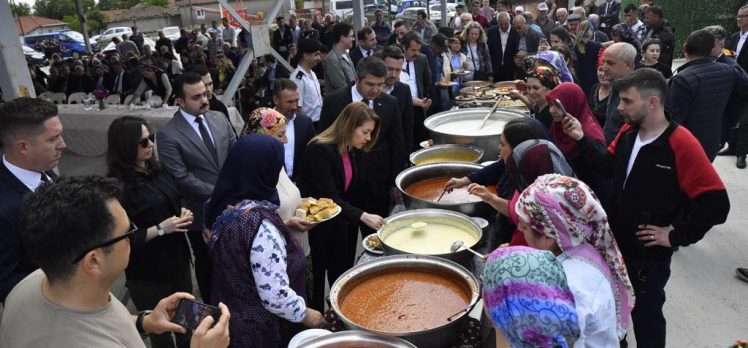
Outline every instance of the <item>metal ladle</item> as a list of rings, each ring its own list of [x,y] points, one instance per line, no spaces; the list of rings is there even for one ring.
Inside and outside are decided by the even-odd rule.
[[[483,128],[490,117],[495,111],[496,110],[503,99],[503,95],[501,95],[498,100],[494,105],[492,109],[489,112],[483,119],[481,125],[476,129],[481,129]]]
[[[452,244],[450,248],[451,252],[456,252],[462,247],[471,252],[482,259],[484,263],[487,258],[485,255],[479,253],[464,245],[464,242],[460,240],[455,240]]]

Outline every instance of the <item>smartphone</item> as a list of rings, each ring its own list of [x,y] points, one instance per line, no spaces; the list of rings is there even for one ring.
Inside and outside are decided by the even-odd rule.
[[[559,108],[562,112],[565,118],[567,113],[564,107],[559,99],[555,99],[554,105],[555,104],[557,108]]]
[[[199,325],[202,320],[208,316],[212,316],[214,320],[213,326],[217,323],[220,317],[221,313],[220,309],[217,307],[194,301],[186,299],[182,299],[178,302],[176,311],[171,321],[176,324],[181,326],[189,330],[194,331]]]

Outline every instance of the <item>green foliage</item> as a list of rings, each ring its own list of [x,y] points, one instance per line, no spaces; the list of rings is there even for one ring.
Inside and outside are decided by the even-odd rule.
[[[149,5],[154,6],[158,6],[165,7],[169,5],[169,0],[146,0],[145,2]]]
[[[108,17],[98,9],[94,8],[93,10],[89,11],[85,14],[87,27],[89,34],[94,31],[104,29],[106,28],[106,23]],[[71,14],[63,17],[63,21],[69,24],[71,30],[75,31],[82,32],[82,27],[77,15],[78,14]]]
[[[34,7],[34,13],[38,16],[63,20],[65,16],[76,14],[75,0],[36,0]],[[95,5],[93,0],[82,0],[83,13],[93,10]],[[77,16],[74,20],[77,21]]]
[[[97,5],[102,11],[120,9],[128,9],[140,2],[137,0],[99,0]]]
[[[29,16],[31,13],[31,8],[28,4],[24,3],[10,3],[11,14],[12,12],[13,16]]]

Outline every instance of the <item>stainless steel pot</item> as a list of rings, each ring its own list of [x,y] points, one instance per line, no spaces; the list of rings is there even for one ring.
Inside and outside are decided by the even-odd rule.
[[[488,160],[493,160],[497,158],[499,154],[500,135],[503,130],[503,126],[499,129],[491,129],[490,134],[482,135],[472,135],[470,136],[444,133],[434,130],[441,125],[453,122],[458,122],[464,120],[482,120],[490,110],[490,108],[473,108],[469,109],[450,110],[433,115],[427,118],[424,122],[425,127],[428,129],[435,145],[442,144],[461,144],[474,145],[481,148],[485,151],[483,159]],[[498,108],[492,115],[490,120],[494,120],[507,122],[512,119],[525,116],[521,113],[510,109]]]
[[[402,194],[404,204],[409,209],[435,208],[455,211],[470,216],[490,217],[496,214],[496,211],[487,204],[481,201],[470,203],[450,203],[434,202],[425,200],[412,196],[406,192],[406,188],[415,183],[427,179],[441,177],[455,177],[459,178],[483,168],[482,166],[476,164],[452,162],[436,163],[411,167],[404,170],[396,177],[395,184]]]
[[[412,343],[396,337],[384,336],[362,331],[350,330],[329,334],[309,340],[298,346],[298,348],[345,348],[349,347],[382,348],[417,348]]]
[[[361,280],[395,270],[416,270],[427,271],[443,276],[448,276],[463,282],[470,295],[469,308],[472,309],[478,301],[480,290],[477,279],[465,268],[451,261],[432,256],[418,255],[399,255],[395,256],[387,256],[362,264],[355,266],[340,276],[330,288],[330,298],[331,306],[346,328],[354,330],[360,330],[386,336],[395,336],[406,340],[418,347],[434,348],[447,347],[453,342],[467,317],[470,310],[464,311],[452,320],[439,327],[421,331],[405,333],[390,333],[367,329],[354,323],[341,313],[340,304],[345,297]]]
[[[460,213],[441,209],[416,209],[402,212],[391,216],[385,219],[385,223],[377,233],[379,238],[382,243],[383,250],[385,255],[410,254],[407,252],[396,248],[397,247],[387,243],[388,237],[400,229],[417,222],[423,222],[429,224],[435,223],[453,226],[469,233],[475,237],[475,242],[465,246],[473,248],[482,239],[482,230],[480,226],[468,216]],[[473,259],[473,254],[464,249],[457,252],[448,252],[443,254],[431,255],[447,259],[468,267]],[[428,230],[428,225],[422,229]]]
[[[417,151],[410,154],[409,158],[411,163],[414,165],[442,162],[478,163],[483,156],[484,150],[476,146],[468,145],[446,144],[444,145],[435,145]],[[471,157],[472,161],[452,160],[435,160],[435,158],[448,158],[450,154],[454,154],[455,159],[459,156]]]

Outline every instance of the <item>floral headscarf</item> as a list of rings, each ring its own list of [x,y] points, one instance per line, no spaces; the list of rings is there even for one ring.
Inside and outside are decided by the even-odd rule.
[[[622,256],[608,224],[607,216],[596,196],[587,185],[576,179],[556,174],[549,174],[540,177],[521,194],[516,204],[516,210],[520,219],[530,225],[533,230],[555,239],[562,252],[572,257],[579,257],[589,262],[603,273],[609,281],[615,298],[619,339],[625,335],[629,322],[629,316],[635,301],[634,294]]]
[[[596,41],[596,29],[594,25],[588,21],[583,21],[580,25],[578,33],[577,33],[575,45],[579,52],[585,55],[586,48],[586,44],[591,41]]]
[[[573,78],[570,72],[566,63],[563,58],[557,51],[541,51],[536,54],[537,59],[540,59],[554,66],[559,73],[559,77],[562,82],[573,82]]]
[[[279,112],[273,109],[263,107],[255,109],[248,117],[247,121],[242,130],[241,135],[242,136],[250,134],[259,134],[274,135],[287,121],[285,116]]]
[[[568,286],[563,268],[552,253],[521,246],[496,249],[489,255],[483,273],[483,288],[482,292],[486,308],[494,323],[513,347],[532,348],[570,347],[578,339],[580,332],[574,298]]]
[[[561,83],[556,70],[552,68],[544,66],[539,66],[527,72],[527,79],[531,78],[535,78],[539,80],[542,86],[546,87],[547,89],[552,90]]]

